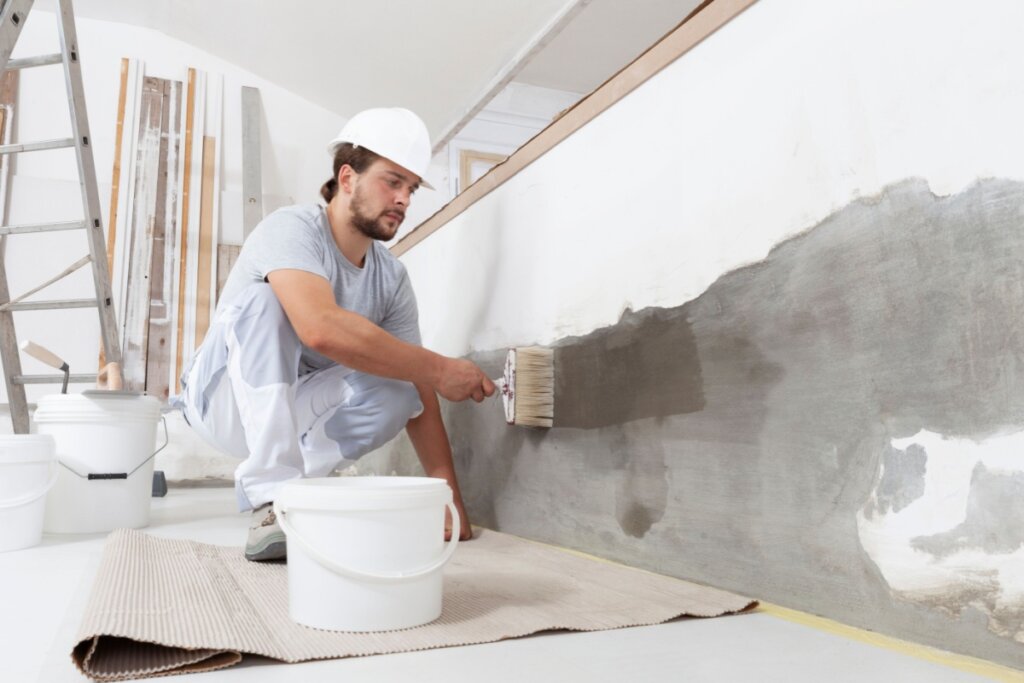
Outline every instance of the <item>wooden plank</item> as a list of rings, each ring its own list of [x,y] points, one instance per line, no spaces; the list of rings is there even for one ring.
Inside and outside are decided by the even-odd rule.
[[[189,68],[187,78],[187,87],[185,111],[185,136],[183,153],[185,161],[183,172],[183,186],[181,202],[181,227],[177,297],[177,318],[175,352],[175,391],[180,393],[180,375],[183,363],[182,350],[184,343],[185,297],[187,250],[189,231],[189,219],[191,199],[190,193],[191,183],[191,162],[194,144],[193,136],[196,70]]]
[[[218,257],[217,262],[217,299],[219,300],[225,284],[239,254],[242,246],[236,245],[221,244],[217,246]]]
[[[135,212],[136,179],[138,162],[137,143],[141,126],[141,117],[143,78],[143,65],[140,60],[129,59],[125,107],[125,123],[122,133],[119,187],[116,216],[112,286],[114,305],[120,333],[121,349],[127,345],[127,317],[128,285],[131,260],[132,234]]]
[[[177,196],[178,186],[176,178],[178,166],[181,93],[181,82],[162,80],[163,102],[161,117],[160,164],[157,182],[152,239],[153,244],[150,268],[150,285],[151,289],[146,364],[145,392],[161,401],[166,401],[169,394],[170,338],[173,333],[170,324],[172,295],[174,255],[177,215]]]
[[[398,241],[391,249],[393,255],[400,256],[542,156],[587,123],[712,34],[757,0],[713,0],[690,16],[677,28],[540,132],[516,151],[503,163],[498,165],[437,212]]]
[[[223,128],[223,77],[219,75],[211,75],[208,90],[208,98],[206,115],[207,119],[205,130],[206,134],[214,138],[214,166],[212,194],[213,239],[212,260],[210,267],[210,293],[211,321],[218,302],[217,276],[218,270],[218,251],[216,247],[220,242],[221,233],[220,204],[221,187],[220,182],[221,176]]]
[[[125,317],[125,335],[122,356],[122,371],[125,389],[140,391],[145,390],[146,360],[148,342],[151,290],[150,284],[153,243],[153,233],[155,229],[157,194],[159,184],[161,140],[161,128],[164,99],[163,87],[159,79],[147,77],[143,82],[135,183],[135,198],[131,231],[131,245]]]
[[[129,63],[128,58],[122,58],[120,69],[120,82],[115,131],[115,149],[113,161],[111,195],[108,213],[107,260],[112,285],[116,286],[114,278],[117,235],[117,224],[118,202],[121,173],[121,159],[125,109],[127,94]],[[105,350],[101,342],[99,353],[98,368],[102,369],[106,365]]]
[[[187,240],[186,261],[185,304],[183,326],[183,344],[180,350],[183,365],[188,362],[194,352],[198,274],[199,246],[201,215],[203,149],[202,143],[205,133],[206,94],[207,74],[201,70],[197,70],[194,104],[193,135],[193,146],[191,158],[186,162],[191,164],[190,193],[192,199],[189,211],[189,223],[191,227]],[[182,369],[175,369],[180,377]]]
[[[261,166],[261,107],[259,89],[252,87],[242,87],[242,167],[243,219],[243,242],[263,217]]]
[[[118,202],[121,177],[121,160],[125,111],[127,96],[129,68],[129,58],[122,58],[120,70],[120,84],[116,120],[115,147],[113,163],[111,195],[109,210],[107,246],[108,263],[110,267],[110,277],[114,275],[115,246],[117,235]],[[101,361],[101,367],[106,364]]]
[[[215,139],[209,136],[203,136],[203,161],[201,203],[199,250],[197,276],[197,287],[194,349],[199,347],[209,327],[211,315],[211,298],[210,294],[211,266],[213,259],[213,187],[214,181]]]

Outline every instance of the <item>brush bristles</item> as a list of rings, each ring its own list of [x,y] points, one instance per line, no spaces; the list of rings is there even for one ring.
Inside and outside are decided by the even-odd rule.
[[[554,384],[553,351],[542,347],[523,347],[516,349],[515,372],[514,419],[515,424],[539,427],[553,427],[553,398]]]

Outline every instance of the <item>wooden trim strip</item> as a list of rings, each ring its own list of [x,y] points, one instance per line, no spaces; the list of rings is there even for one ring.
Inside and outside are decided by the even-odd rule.
[[[182,368],[182,351],[184,339],[186,272],[190,201],[191,166],[192,158],[196,70],[190,67],[187,72],[187,83],[185,120],[184,161],[181,207],[180,246],[176,340],[174,365],[175,371],[175,393],[180,392],[180,372]]]
[[[211,322],[211,283],[213,254],[215,250],[213,244],[214,219],[213,210],[214,203],[213,190],[214,185],[216,140],[211,136],[203,136],[203,142],[200,227],[196,299],[196,314],[194,348],[198,349],[204,338]]]
[[[107,254],[111,280],[114,275],[114,267],[115,245],[117,234],[116,226],[120,183],[122,144],[127,94],[129,63],[128,58],[122,58],[120,70],[120,86],[116,122],[115,145],[113,164],[111,195],[108,223]],[[103,352],[101,348],[101,368],[104,364],[102,358]]]
[[[117,231],[116,226],[120,183],[121,167],[122,142],[126,103],[129,63],[128,58],[122,58],[120,68],[120,85],[116,120],[115,147],[113,160],[112,181],[108,218],[107,257],[110,280],[114,282],[115,260]],[[98,366],[101,370],[106,364],[105,351],[101,342],[99,353]],[[120,329],[117,334],[120,338]]]
[[[536,160],[723,26],[753,4],[757,0],[714,0],[699,8],[678,27],[527,142],[503,163],[496,166],[432,216],[411,231],[390,248],[394,256],[401,256]]]

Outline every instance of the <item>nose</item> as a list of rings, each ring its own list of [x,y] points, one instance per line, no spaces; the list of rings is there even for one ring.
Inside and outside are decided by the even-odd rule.
[[[396,193],[395,204],[404,208],[408,207],[411,197],[411,191],[408,187],[404,187]]]

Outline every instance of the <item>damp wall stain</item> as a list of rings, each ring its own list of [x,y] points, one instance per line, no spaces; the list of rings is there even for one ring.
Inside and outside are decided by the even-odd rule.
[[[989,619],[954,593],[932,596],[932,605],[897,599],[859,541],[856,516],[876,486],[880,462],[891,461],[890,442],[922,430],[980,440],[1002,431],[1024,429],[1024,184],[1005,180],[982,180],[957,195],[936,198],[924,181],[912,179],[887,188],[880,196],[851,203],[809,230],[778,245],[763,261],[723,275],[700,296],[677,307],[626,313],[618,325],[556,343],[556,427],[548,431],[505,426],[499,405],[448,404],[444,407],[463,493],[475,523],[716,586],[916,641],[1017,666],[1024,665],[1019,642],[988,630]],[[987,482],[979,476],[962,544],[984,548],[1007,548],[1019,539],[1016,525],[986,542],[985,531],[1002,523],[994,512],[1019,481]],[[910,504],[920,489],[921,469],[914,459],[886,469],[882,501],[892,511]],[[503,348],[470,356],[496,377],[501,369]],[[958,546],[959,539],[921,539],[938,553]]]

